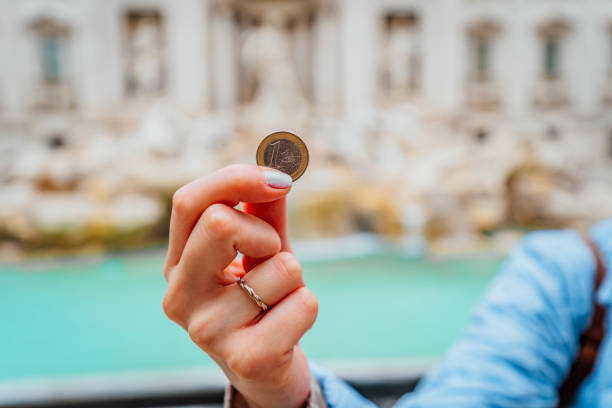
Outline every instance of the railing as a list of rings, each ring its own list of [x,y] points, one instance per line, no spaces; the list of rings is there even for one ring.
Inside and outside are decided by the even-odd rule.
[[[129,396],[113,395],[82,398],[71,398],[67,396],[46,401],[29,401],[21,403],[13,403],[9,405],[0,404],[0,407],[22,408],[29,407],[45,408],[76,407],[82,408],[135,407],[174,407],[195,406],[211,408],[216,407],[222,407],[224,392],[224,387],[217,387],[187,392],[168,392],[158,395],[135,395]],[[380,408],[392,407],[395,402],[404,394],[412,391],[418,382],[419,378],[407,378],[402,380],[388,381],[382,382],[375,380],[367,382],[348,382],[368,399],[372,401]]]
[[[57,379],[37,379],[0,382],[0,408],[16,408],[35,407],[39,408],[80,407],[84,408],[113,407],[173,407],[198,406],[211,408],[222,406],[226,380],[218,369],[189,369],[176,371],[152,373],[99,374]],[[434,361],[430,359],[414,359],[410,361],[404,360],[388,361],[384,363],[344,363],[332,369],[364,396],[382,408],[390,407],[404,394],[412,391],[424,372]]]

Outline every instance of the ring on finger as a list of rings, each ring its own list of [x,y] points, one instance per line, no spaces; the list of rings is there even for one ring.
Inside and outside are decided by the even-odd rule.
[[[257,305],[259,307],[265,312],[269,307],[268,306],[255,292],[250,286],[248,286],[242,277],[240,277],[237,282],[238,284],[242,289]]]

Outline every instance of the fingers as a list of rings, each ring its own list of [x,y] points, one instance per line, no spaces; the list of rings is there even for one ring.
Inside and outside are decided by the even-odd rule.
[[[223,273],[227,266],[236,267],[232,261],[236,258],[237,250],[246,255],[257,258],[267,258],[277,253],[280,249],[280,239],[274,228],[264,221],[254,216],[235,209],[223,204],[213,204],[204,211],[187,241],[178,269],[182,279],[188,281],[190,285],[205,291],[211,287],[233,283],[236,277],[234,273],[229,274]]]
[[[296,290],[287,296],[271,310],[265,314],[255,327],[266,340],[271,349],[276,350],[281,353],[285,353],[291,351],[301,338],[313,325],[316,319],[318,312],[318,302],[314,294],[308,288],[301,287]]]
[[[227,356],[226,360],[230,370],[247,379],[260,376],[272,366],[283,364],[285,359],[289,357],[301,338],[314,324],[318,311],[318,303],[316,297],[306,287],[301,287],[290,294],[264,315],[262,319],[256,324],[232,333],[221,349],[221,353]]]
[[[265,221],[273,227],[277,232],[281,240],[281,251],[291,251],[291,248],[287,234],[287,221],[286,196],[274,201],[263,203],[245,203],[244,208],[245,212],[253,215]],[[243,263],[245,271],[249,271],[254,267],[261,262],[261,259],[257,259],[250,256],[245,256],[243,259]]]
[[[252,202],[257,203],[274,201],[286,195],[290,188],[290,183],[279,183],[278,178],[267,178],[271,181],[267,184],[264,172],[270,170],[251,165],[233,165],[221,169],[207,176],[201,178],[180,188],[173,197],[173,206],[170,225],[170,237],[166,268],[172,267],[178,263],[189,236],[203,211],[213,203],[224,203],[232,207],[241,202]]]
[[[253,300],[235,283],[221,288],[215,300],[211,302],[204,302],[200,305],[195,306],[197,310],[185,325],[194,340],[202,348],[207,351],[215,347],[212,343],[215,338],[225,338],[228,334],[253,324],[261,314],[261,310]],[[246,284],[254,290],[272,310],[288,295],[293,293],[304,285],[301,268],[293,253],[281,252],[256,267],[244,277]]]
[[[286,296],[300,287],[304,286],[301,266],[296,258],[293,254],[286,252],[281,252],[256,267],[244,276],[245,283],[271,308],[279,302]],[[231,319],[235,319],[235,327],[242,327],[253,322],[256,317],[261,313],[261,310],[256,304],[237,284],[234,292],[240,292],[241,303],[236,303]]]

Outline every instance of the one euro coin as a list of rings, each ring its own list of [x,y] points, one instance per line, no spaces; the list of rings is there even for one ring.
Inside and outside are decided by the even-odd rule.
[[[270,134],[262,140],[258,147],[256,157],[256,161],[258,165],[272,168],[290,175],[294,181],[301,177],[307,167],[309,159],[309,154],[306,145],[299,137],[292,133],[283,131]]]

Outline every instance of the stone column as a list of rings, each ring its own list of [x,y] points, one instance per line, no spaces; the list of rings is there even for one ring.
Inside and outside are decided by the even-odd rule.
[[[426,3],[426,16],[422,19],[423,25],[423,93],[429,103],[442,113],[455,113],[465,99],[467,68],[466,32],[458,17],[462,15],[463,3],[458,0],[431,0]]]
[[[375,94],[376,75],[375,66],[376,55],[374,51],[376,35],[376,31],[378,14],[374,12],[375,4],[368,0],[342,0],[340,4],[342,57],[343,87],[343,100],[345,111],[350,118],[363,118],[363,114],[370,112]]]
[[[608,33],[604,20],[598,17],[594,2],[590,0],[585,0],[580,3],[581,12],[576,12],[572,30],[567,39],[566,55],[562,57],[568,66],[567,82],[569,90],[570,102],[578,115],[587,117],[596,115],[600,109],[604,89],[599,79],[597,58],[609,56],[609,46],[606,41]]]
[[[31,107],[31,96],[37,79],[37,45],[28,31],[29,20],[24,15],[22,3],[8,0],[2,0],[0,4],[2,11],[0,18],[0,55],[2,55],[2,69],[0,69],[0,109],[5,117],[18,120],[26,117]]]
[[[294,55],[294,61],[296,72],[298,76],[302,90],[306,95],[310,96],[312,88],[312,75],[313,71],[312,54],[312,49],[313,45],[311,28],[306,19],[302,18],[297,23],[295,28],[294,39],[295,50]]]
[[[20,88],[25,84],[18,77],[18,66],[20,62],[16,41],[18,36],[19,29],[17,26],[17,3],[9,0],[2,0],[0,4],[2,8],[2,13],[0,13],[0,55],[2,55],[2,68],[0,71],[0,116],[12,118],[16,117],[23,113],[24,107],[23,95],[25,90]]]
[[[539,72],[538,62],[541,52],[534,27],[528,17],[530,0],[519,0],[510,8],[507,28],[509,39],[509,47],[507,51],[509,66],[503,68],[508,78],[501,78],[504,83],[502,87],[505,96],[506,110],[513,120],[522,120],[531,112],[534,86]],[[520,64],[514,63],[520,59]]]
[[[69,43],[69,52],[67,64],[69,69],[69,81],[74,93],[76,108],[80,114],[91,117],[99,113],[101,106],[100,90],[103,85],[103,71],[107,68],[105,62],[99,58],[100,49],[108,39],[104,35],[100,35],[98,23],[101,19],[98,14],[99,4],[88,2],[82,2],[75,5],[78,10],[79,21],[75,21],[71,27],[71,31],[68,39]]]
[[[197,0],[182,0],[178,2],[167,3],[165,8],[167,15],[164,21],[167,41],[165,45],[167,77],[169,94],[173,101],[182,107],[192,109],[202,108],[207,102],[207,82],[209,65],[207,59],[208,52],[207,25],[208,2]]]
[[[117,106],[125,98],[125,63],[123,59],[124,40],[123,35],[125,21],[124,10],[116,0],[114,1],[106,1],[101,7],[99,3],[93,3],[100,7],[93,7],[94,16],[97,20],[94,40],[96,44],[95,53],[95,62],[96,66],[91,80],[96,83],[97,105],[99,109],[104,110]]]
[[[341,90],[340,71],[341,67],[340,54],[340,28],[336,9],[329,5],[324,5],[318,11],[314,29],[313,82],[313,97],[315,105],[325,110],[334,108],[339,105],[339,97]]]
[[[214,105],[216,109],[223,110],[231,110],[235,108],[238,102],[238,72],[237,37],[232,16],[232,9],[225,3],[219,2],[214,4],[212,9],[211,30],[212,58],[211,62],[212,68],[212,89],[214,97]]]

